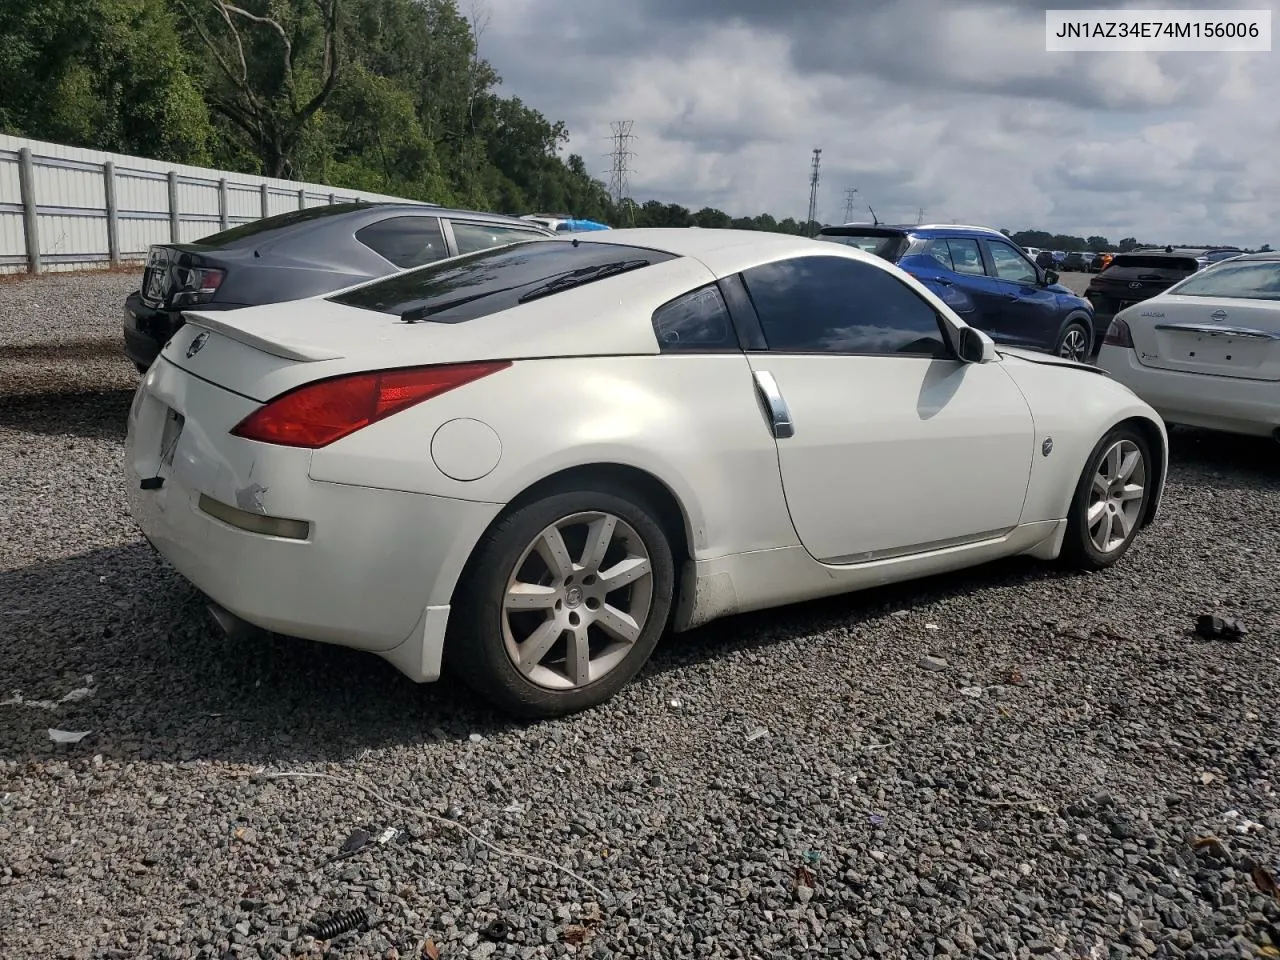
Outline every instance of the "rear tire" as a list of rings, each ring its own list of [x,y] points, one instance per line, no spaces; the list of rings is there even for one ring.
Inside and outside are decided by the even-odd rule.
[[[667,624],[672,605],[675,576],[672,548],[653,508],[639,494],[617,484],[555,492],[513,511],[486,533],[473,554],[454,597],[445,654],[448,669],[504,712],[527,718],[546,718],[574,713],[605,702],[636,675],[649,658]]]
[[[1131,426],[1121,425],[1108,432],[1093,449],[1078,483],[1070,509],[1061,560],[1073,568],[1095,571],[1111,566],[1128,551],[1145,517],[1155,481],[1155,466],[1148,442],[1142,434]]]
[[[1072,321],[1061,333],[1053,351],[1057,356],[1083,363],[1087,361],[1092,352],[1092,329],[1081,321]]]

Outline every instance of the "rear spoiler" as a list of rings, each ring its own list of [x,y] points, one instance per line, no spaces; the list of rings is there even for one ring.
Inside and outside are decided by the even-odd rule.
[[[184,311],[181,316],[186,321],[270,355],[297,362],[315,362],[343,358],[343,354],[305,344],[286,344],[260,337],[243,327],[220,318],[217,312]]]
[[[902,228],[888,227],[880,225],[845,225],[839,226],[824,227],[819,232],[824,235],[833,236],[850,236],[903,237],[907,235],[907,230]]]

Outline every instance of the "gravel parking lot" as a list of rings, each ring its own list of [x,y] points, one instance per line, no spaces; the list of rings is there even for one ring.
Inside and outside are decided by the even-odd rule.
[[[1102,575],[1068,575],[1031,560],[724,622],[666,641],[642,676],[606,707],[562,721],[523,726],[495,717],[450,686],[416,687],[376,658],[295,640],[224,640],[194,593],[141,542],[126,512],[119,475],[124,421],[136,374],[120,354],[118,310],[134,278],[106,273],[0,283],[0,879],[0,957],[699,957],[1245,958],[1280,940],[1274,872],[1280,864],[1277,596],[1280,446],[1178,431],[1163,515],[1118,567]],[[1197,640],[1189,631],[1200,613],[1240,617],[1250,632],[1241,642]],[[370,924],[325,942],[308,936],[313,921],[362,907]],[[372,836],[354,855],[333,860],[356,827]],[[49,729],[89,733],[77,744],[52,743]]]

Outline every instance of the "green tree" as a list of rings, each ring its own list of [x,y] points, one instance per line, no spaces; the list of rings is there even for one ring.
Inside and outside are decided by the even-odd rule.
[[[0,5],[0,128],[12,133],[79,146],[194,164],[208,163],[212,130],[207,108],[166,0],[5,0]]]
[[[296,152],[308,125],[335,92],[341,72],[339,0],[245,0],[246,8],[220,0],[173,0],[185,16],[185,21],[207,53],[206,76],[209,106],[248,139],[265,175],[288,178],[295,173]]]

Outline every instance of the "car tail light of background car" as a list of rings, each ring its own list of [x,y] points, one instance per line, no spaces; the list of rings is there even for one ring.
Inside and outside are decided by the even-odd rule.
[[[377,421],[455,388],[510,367],[511,361],[490,361],[394,369],[345,375],[308,384],[278,396],[248,416],[230,432],[235,436],[270,444],[315,449],[321,448]]]
[[[176,270],[179,288],[173,295],[173,305],[188,305],[204,303],[212,299],[225,278],[225,270],[206,267],[180,267]]]
[[[1111,322],[1103,338],[1103,344],[1133,349],[1134,345],[1128,324],[1121,318],[1115,317]]]

